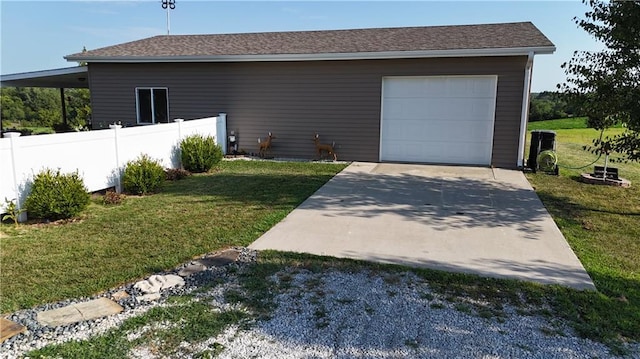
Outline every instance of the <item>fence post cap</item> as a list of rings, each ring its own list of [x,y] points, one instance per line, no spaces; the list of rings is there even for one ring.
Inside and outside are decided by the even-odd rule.
[[[10,131],[12,132],[5,132],[3,135],[3,137],[7,138],[20,137],[21,135],[21,133],[20,132],[16,132]]]
[[[172,120],[175,122],[184,122],[184,119],[180,118]]]

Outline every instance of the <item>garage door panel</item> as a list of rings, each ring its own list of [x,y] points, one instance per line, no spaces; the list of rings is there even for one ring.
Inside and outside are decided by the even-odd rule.
[[[490,164],[493,135],[496,87],[497,78],[493,76],[479,77],[433,77],[387,78],[383,80],[383,96],[381,130],[381,160],[470,164]]]
[[[493,115],[493,107],[490,102],[490,100],[484,99],[470,98],[466,99],[462,98],[457,98],[453,99],[449,99],[438,102],[433,102],[433,106],[437,106],[436,113],[443,117],[453,120],[468,121],[470,118],[476,121],[482,121],[488,117]],[[432,110],[424,109],[429,112]]]
[[[387,119],[392,117],[399,120],[415,119],[432,120],[446,119],[453,120],[466,120],[472,117],[485,118],[488,116],[492,116],[494,109],[489,100],[483,99],[466,99],[460,98],[448,99],[393,98],[386,99],[383,108],[383,118]]]
[[[459,126],[456,131],[448,131],[451,127],[451,121],[446,120],[436,121],[410,120],[394,121],[393,125],[387,125],[382,128],[385,134],[385,140],[389,141],[444,142],[460,142],[459,138],[466,138],[465,142],[489,143],[487,139],[491,136],[493,128],[484,124],[472,121],[458,121]]]
[[[424,88],[424,81],[417,79],[408,79],[402,83],[398,82],[391,82],[385,83],[384,88],[385,96],[388,98],[400,98],[421,97],[423,96]]]
[[[478,78],[449,78],[447,85],[447,96],[467,98],[493,98],[495,93],[495,83],[487,78],[480,77]]]
[[[485,156],[478,150],[482,148],[481,144],[466,143],[459,146],[453,147],[448,146],[448,142],[445,141],[434,143],[434,146],[425,153],[425,149],[421,142],[399,141],[394,143],[390,144],[387,160],[391,161],[410,162],[424,162],[424,155],[432,156],[435,158],[446,158],[447,160],[439,163],[474,164],[479,164],[486,160]],[[437,160],[428,162],[438,163]]]
[[[437,98],[449,98],[453,97],[466,98],[493,98],[495,93],[495,84],[486,77],[471,78],[461,77],[437,77],[425,78],[417,77],[415,78],[406,78],[401,81],[389,81],[384,84],[385,97],[390,98],[422,98],[426,97]]]

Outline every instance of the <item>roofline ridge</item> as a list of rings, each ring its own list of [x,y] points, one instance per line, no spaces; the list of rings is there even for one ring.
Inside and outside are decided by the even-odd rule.
[[[337,29],[319,29],[299,30],[263,31],[241,32],[215,33],[193,34],[169,34],[171,35],[162,34],[149,37],[124,43],[117,45],[123,45],[131,42],[140,41],[157,37],[163,37],[167,38],[176,37],[191,37],[220,36],[243,35],[274,34],[308,33],[345,32],[353,31],[380,30],[420,29],[429,28],[471,27],[478,26],[529,24],[536,26],[530,21],[515,21],[513,22],[503,22],[487,23],[465,24],[439,25],[394,26],[384,27],[367,27],[359,28]]]

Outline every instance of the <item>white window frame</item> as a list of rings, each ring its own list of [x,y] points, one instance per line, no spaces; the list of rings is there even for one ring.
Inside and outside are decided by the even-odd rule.
[[[166,90],[167,114],[167,121],[169,118],[169,98],[168,87],[135,87],[136,105],[136,120],[137,124],[156,124],[157,122],[155,116],[154,92],[154,90]],[[152,122],[140,122],[140,109],[139,94],[139,90],[150,90],[151,96],[151,106]]]

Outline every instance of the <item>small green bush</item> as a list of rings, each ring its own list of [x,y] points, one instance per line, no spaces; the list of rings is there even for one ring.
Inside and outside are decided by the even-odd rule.
[[[28,196],[25,203],[29,217],[52,220],[67,219],[75,216],[85,209],[91,199],[82,180],[79,176],[77,172],[67,174],[63,174],[58,170],[46,169],[36,175],[34,179],[30,194]]]
[[[165,179],[165,173],[163,168],[159,162],[150,158],[147,154],[142,154],[138,159],[128,162],[126,165],[122,179],[124,191],[132,194],[143,195],[156,192],[160,189]]]
[[[192,135],[182,140],[180,144],[182,165],[188,171],[196,173],[207,172],[221,161],[223,155],[221,147],[215,143],[214,137],[207,137],[200,135]]]

